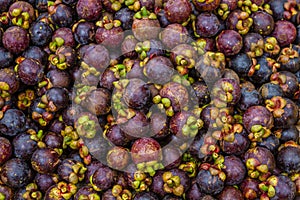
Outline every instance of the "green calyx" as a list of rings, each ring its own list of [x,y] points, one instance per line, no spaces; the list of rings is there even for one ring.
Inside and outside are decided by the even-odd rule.
[[[162,176],[162,178],[164,182],[164,191],[168,193],[172,193],[177,196],[182,196],[184,192],[184,188],[182,184],[179,176],[175,176],[170,172],[165,172]]]
[[[251,128],[251,132],[248,136],[249,139],[253,142],[258,142],[262,141],[262,138],[266,138],[270,136],[271,135],[271,131],[270,130],[266,128],[261,125],[253,125]]]
[[[203,127],[204,123],[201,119],[197,119],[197,118],[193,116],[189,116],[187,120],[182,129],[182,133],[184,136],[191,137],[195,137],[197,134],[199,129],[201,129]]]
[[[53,52],[54,52],[60,47],[64,45],[64,39],[60,37],[55,37],[53,41],[49,43],[49,49]]]
[[[188,176],[191,177],[195,177],[197,173],[197,164],[194,162],[187,162],[182,164],[181,164],[178,168],[186,172],[187,172]]]
[[[134,173],[134,181],[132,182],[132,186],[135,190],[136,191],[140,192],[143,191],[147,190],[152,183],[152,178],[147,176],[147,174],[142,171],[139,170]]]
[[[135,14],[134,17],[136,19],[145,19],[156,20],[157,18],[156,14],[154,13],[149,12],[146,8],[147,7],[143,6],[140,11]]]
[[[97,130],[96,129],[96,122],[93,120],[88,117],[90,116],[85,115],[83,116],[81,116],[77,121],[78,124],[77,131],[79,135],[84,136],[87,138],[94,138]]]
[[[141,172],[149,173],[150,176],[154,176],[157,170],[163,169],[164,168],[163,164],[155,160],[153,161],[139,163],[136,165],[138,170],[143,171]]]
[[[132,198],[132,194],[129,190],[125,189],[123,189],[121,185],[114,185],[112,189],[112,195],[118,199],[123,200],[131,200]]]

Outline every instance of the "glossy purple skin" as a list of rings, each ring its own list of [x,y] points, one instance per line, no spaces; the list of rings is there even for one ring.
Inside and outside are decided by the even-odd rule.
[[[148,61],[144,68],[144,72],[147,77],[152,82],[150,83],[159,84],[165,84],[171,80],[173,73],[174,75],[174,70],[172,62],[168,58],[161,56],[157,56]]]
[[[96,43],[101,44],[107,47],[108,48],[118,48],[121,44],[124,38],[124,33],[122,28],[120,27],[115,27],[109,30],[101,27],[99,27],[96,31],[95,35],[95,39]]]
[[[187,89],[182,85],[176,82],[168,82],[170,83],[166,83],[160,91],[160,96],[164,98],[164,97],[170,99],[172,106],[173,110],[176,112],[183,110],[184,107],[188,105],[189,101],[189,95]]]
[[[98,116],[100,115],[104,115],[108,113],[110,111],[111,107],[110,102],[111,104],[111,92],[104,88],[97,88],[97,89],[91,92],[86,98],[84,102],[82,102],[82,105],[86,108],[93,114]]]
[[[144,113],[144,112],[135,110],[135,116],[129,119],[128,120],[127,122],[120,124],[119,125],[122,131],[130,138],[135,138],[146,137],[148,134],[150,127],[150,121]]]
[[[130,79],[128,84],[125,89],[123,93],[123,98],[125,102],[127,105],[128,106],[133,109],[141,109],[148,105],[150,102],[151,94],[149,89],[149,85],[145,82],[143,80],[134,78],[135,79]]]
[[[248,197],[247,198],[252,200],[257,198],[257,196],[258,198],[261,192],[259,189],[258,184],[259,186],[260,181],[256,179],[252,179],[248,177],[249,178],[244,179],[242,183],[241,184],[240,188],[242,192],[244,197]],[[250,199],[249,192],[249,191],[253,191],[250,193],[254,194],[253,196],[252,194]]]
[[[6,49],[11,52],[15,54],[18,54],[24,51],[29,45],[30,41],[30,37],[28,32],[24,29],[18,26],[11,26],[13,27],[9,27],[4,33],[2,39],[3,44]]]
[[[134,142],[131,148],[131,157],[134,163],[136,164],[144,162],[154,161],[158,161],[161,160],[161,147],[159,143],[155,140],[151,138],[140,138]]]
[[[0,165],[2,165],[4,163],[11,157],[12,153],[12,146],[9,140],[3,137],[0,137],[0,150],[1,154],[0,159]]]
[[[259,12],[254,12],[251,17],[252,17],[253,21],[253,28],[254,32],[256,32],[262,35],[270,35],[274,28],[274,21],[273,17],[269,14],[265,12],[261,11],[257,11]]]
[[[179,44],[186,43],[188,40],[188,29],[180,24],[174,23],[176,24],[171,24],[166,27],[160,34],[160,38],[163,43],[166,47],[166,48],[171,49],[178,45]]]
[[[247,150],[250,144],[250,142],[248,138],[245,130],[244,129],[242,133],[235,133],[234,138],[235,138],[233,142],[229,142],[224,140],[220,141],[220,146],[223,152],[224,152],[227,154],[241,155],[242,154]]]
[[[192,11],[192,8],[190,2],[187,0],[170,0],[168,1],[167,1],[164,8],[166,15],[167,19],[172,23],[182,23],[186,21],[189,17]]]
[[[297,32],[296,28],[291,22],[284,20],[280,20],[275,23],[275,27],[273,32],[272,35],[273,36],[276,38],[281,48],[282,47],[287,46],[293,42],[296,38],[296,34]]]
[[[57,37],[59,37],[63,39],[64,41],[63,45],[66,46],[75,47],[76,44],[73,33],[71,29],[66,27],[61,27],[63,28],[58,28],[54,33],[52,37],[52,41],[53,40]]]
[[[243,180],[246,174],[246,168],[244,164],[241,159],[235,156],[231,155],[232,156],[226,156],[223,164],[225,165],[224,172],[226,175],[226,182],[224,182],[228,185],[235,185],[240,184]]]
[[[12,158],[2,165],[0,177],[1,181],[6,185],[13,188],[20,188],[26,185],[30,182],[32,178],[33,172],[30,167],[26,162],[21,159],[17,158]]]
[[[35,177],[35,179],[34,180],[38,187],[39,187],[40,191],[45,192],[49,189],[47,188],[49,188],[56,183],[55,181],[56,177],[57,179],[58,177],[53,176],[49,174],[40,174],[38,173]]]
[[[86,49],[86,51],[83,57],[83,61],[91,67],[93,67],[97,69],[98,71],[102,72],[108,67],[110,59],[109,53],[108,51],[103,45],[99,44],[97,45],[92,45]]]
[[[295,102],[287,98],[283,98],[285,99],[287,104],[285,105],[284,109],[284,113],[279,117],[274,117],[274,127],[279,128],[288,128],[295,124],[298,120],[298,109],[299,109]]]
[[[43,174],[47,173],[51,173],[55,171],[60,161],[59,159],[59,155],[52,149],[48,148],[44,148],[42,149],[37,149],[33,154],[31,159],[31,163],[34,170],[40,173],[44,173]]]
[[[193,4],[194,4],[196,9],[199,11],[212,11],[216,9],[217,9],[217,8],[220,4],[221,0],[214,0],[208,3],[206,2],[208,1],[199,2],[201,1],[196,0],[192,0]]]
[[[277,164],[278,168],[287,173],[291,173],[296,172],[296,173],[300,171],[300,149],[298,145],[298,147],[294,147],[288,146],[289,147],[284,147],[279,151],[277,157],[276,155]]]
[[[23,83],[24,83],[27,85],[34,85],[38,83],[42,78],[44,74],[44,68],[37,60],[31,59],[25,59],[19,64],[17,74],[18,72],[19,77]]]
[[[79,17],[87,20],[90,21],[96,20],[101,16],[102,12],[102,5],[101,0],[80,0],[77,2],[76,9],[77,13],[79,16]]]
[[[273,127],[274,120],[272,114],[263,106],[257,105],[259,106],[253,106],[247,109],[244,114],[243,117],[243,124],[247,131],[250,133],[253,125],[262,125],[262,126],[267,128],[270,129]]]
[[[232,186],[227,186],[227,188],[226,186],[218,197],[219,200],[242,200],[244,199],[241,191],[238,189]]]
[[[108,167],[101,167],[103,168],[98,168],[92,176],[92,183],[99,188],[104,191],[112,187],[114,183],[114,181],[115,171],[114,171]]]
[[[212,13],[201,13],[201,14],[197,16],[196,23],[196,30],[197,34],[201,37],[211,37],[216,35],[220,29],[221,25],[221,24],[217,16]]]
[[[14,137],[13,141],[14,151],[14,155],[18,158],[20,158],[27,161],[28,159],[29,161],[33,153],[37,148],[37,142],[31,139],[30,136],[32,135],[25,133],[21,133]]]
[[[275,165],[276,165],[274,156],[271,151],[266,148],[262,147],[253,147],[255,148],[248,149],[248,151],[244,154],[244,158],[243,159],[245,163],[248,160],[246,159],[252,158],[256,159],[260,164],[263,164],[268,166],[268,171],[271,172],[275,169]]]
[[[133,34],[137,40],[142,41],[153,39],[156,39],[160,31],[160,24],[158,20],[144,19],[134,19],[132,26],[132,30]]]
[[[238,54],[241,49],[242,49],[243,45],[243,40],[241,35],[237,32],[233,30],[224,30],[217,36],[216,45],[219,51],[221,51],[226,56],[232,56]]]

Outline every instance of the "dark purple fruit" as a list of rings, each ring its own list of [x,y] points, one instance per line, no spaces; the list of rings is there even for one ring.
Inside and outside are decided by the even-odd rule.
[[[244,39],[244,52],[248,54],[251,57],[258,57],[262,55],[263,55],[264,45],[264,41],[263,36],[257,33],[249,33],[245,35],[243,41]]]
[[[289,98],[292,98],[294,93],[295,94],[298,91],[299,87],[297,77],[292,73],[288,71],[282,71],[274,73],[270,76],[271,83],[278,84],[282,89],[285,96]]]
[[[72,8],[69,6],[62,3],[60,3],[58,4],[50,5],[48,8],[48,12],[50,15],[51,21],[56,25],[59,27],[69,27],[73,22],[73,17],[74,19],[73,13],[74,13]]]
[[[13,25],[16,25],[21,27],[25,29],[28,29],[30,25],[35,18],[35,12],[33,6],[29,3],[25,1],[19,1],[14,3],[9,7],[8,14],[8,15],[11,20]]]
[[[112,126],[108,128],[108,129],[104,131],[105,137],[112,143],[117,146],[121,146],[125,147],[129,145],[130,141],[130,139],[122,130],[118,125],[112,125]]]
[[[14,151],[14,155],[18,158],[25,160],[30,160],[31,157],[33,153],[37,148],[37,141],[33,141],[35,140],[31,139],[31,135],[26,133],[20,133],[13,139]]]
[[[163,30],[160,34],[160,39],[165,46],[166,48],[171,49],[178,45],[178,44],[182,44],[187,42],[189,38],[188,37],[188,32],[186,28],[180,24],[174,23],[176,24],[171,24],[169,25],[165,28]]]
[[[36,175],[34,180],[40,190],[40,191],[45,192],[53,185],[57,183],[59,180],[59,179],[58,175],[42,174],[37,173],[37,175]]]
[[[284,20],[280,20],[275,23],[275,27],[273,32],[272,35],[273,36],[276,38],[280,46],[282,47],[286,46],[290,44],[295,40],[297,31],[295,27],[291,22]]]
[[[194,0],[192,1],[195,6],[195,8],[199,11],[212,11],[216,9],[217,9],[217,8],[220,4],[221,0],[209,0],[211,1],[203,0]]]
[[[274,119],[274,127],[277,128],[287,128],[296,123],[298,119],[298,107],[292,100],[278,96],[275,96],[268,100],[265,101],[266,107],[273,115]]]
[[[195,183],[192,183],[190,188],[189,189],[186,193],[186,195],[185,193],[187,199],[192,200],[199,200],[199,199],[203,200],[204,193],[200,191],[200,189],[197,183],[198,182],[193,182]]]
[[[49,45],[49,46],[52,51],[52,45],[54,45],[54,51],[59,47],[63,46],[62,45],[66,46],[75,47],[76,43],[75,39],[74,38],[73,32],[72,32],[71,28],[63,27],[55,30],[54,34],[52,36],[52,41]]]
[[[5,135],[10,136],[14,136],[18,134],[20,132],[24,131],[25,128],[26,118],[25,114],[21,111],[17,109],[10,109],[5,112],[3,117],[0,121],[0,132]]]
[[[166,115],[158,112],[154,112],[150,117],[150,125],[151,131],[150,136],[151,134],[153,138],[159,141],[161,141],[165,139],[169,134],[169,120]]]
[[[69,99],[69,95],[67,90],[63,88],[55,87],[53,87],[48,90],[47,91],[45,95],[46,95],[47,101],[48,106],[50,111],[55,112],[60,110],[64,108],[68,105]]]
[[[76,10],[79,17],[86,20],[91,21],[99,19],[102,13],[102,7],[101,0],[79,0],[76,5]]]
[[[73,25],[72,29],[74,32],[74,37],[77,42],[82,45],[87,45],[85,44],[91,43],[94,41],[95,31],[95,25],[91,22],[87,22],[83,21],[85,22],[79,22],[74,25]]]
[[[3,44],[6,49],[11,52],[15,54],[18,54],[25,50],[27,48],[28,48],[30,42],[30,38],[28,32],[24,29],[20,27],[16,26],[11,26],[13,27],[9,27],[4,33],[2,39]]]
[[[9,67],[13,65],[14,57],[13,59],[13,54],[6,49],[2,47],[0,47],[0,62],[1,68],[5,68]]]
[[[107,89],[103,88],[99,88],[97,89],[92,91],[85,99],[82,103],[82,105],[86,108],[93,114],[98,116],[107,114],[110,111],[111,107],[111,95],[109,91]]]
[[[233,156],[225,156],[224,159],[224,168],[223,170],[226,175],[226,179],[225,184],[230,185],[235,185],[240,184],[243,180],[246,174],[246,168],[244,164],[241,159],[237,157],[232,155]]]
[[[280,85],[273,83],[269,82],[264,84],[259,88],[259,91],[264,100],[269,99],[270,99],[275,96],[281,96],[285,95],[283,93],[282,87],[281,89]]]
[[[115,171],[114,171],[108,167],[101,167],[103,168],[98,168],[90,178],[90,182],[92,185],[94,189],[94,190],[99,191],[104,191],[112,187],[114,183]]]
[[[274,156],[271,151],[266,148],[262,147],[255,147],[250,149],[245,153],[244,158],[243,157],[245,163],[248,170],[248,176],[252,178],[258,178],[261,180],[267,180],[265,179],[272,173],[275,168],[275,164],[276,165]]]
[[[242,192],[238,189],[232,186],[226,186],[218,197],[219,200],[242,200],[244,199],[243,196]]]
[[[20,188],[26,185],[31,181],[33,173],[28,164],[22,160],[18,158],[12,158],[5,163],[1,166],[1,170],[0,177],[2,182],[6,185],[13,188]]]
[[[263,106],[258,105],[260,106],[253,106],[247,109],[245,112],[243,116],[243,122],[244,126],[248,132],[250,134],[248,135],[250,140],[259,140],[260,138],[264,138],[270,135],[270,130],[274,125],[274,119],[271,112]]]
[[[158,35],[160,31],[160,26],[159,21],[158,21],[156,16],[147,11],[145,7],[142,7],[140,12],[136,13],[134,16],[134,20],[132,26],[132,30],[133,34],[139,41],[143,41],[157,38]]]
[[[172,76],[174,72],[173,65],[169,59],[165,57],[161,56],[156,56],[158,57],[155,57],[148,62],[147,63],[144,68],[144,73],[149,79],[152,83],[157,84],[164,84],[170,81]]]
[[[166,18],[172,23],[182,23],[186,21],[189,17],[192,11],[192,8],[190,2],[187,0],[170,0],[165,4],[164,9],[166,14]]]
[[[294,126],[290,126],[289,128],[285,129],[279,129],[278,132],[280,135],[280,141],[284,143],[291,140],[297,142],[299,140],[299,136],[298,129]]]
[[[44,148],[40,149],[37,149],[33,154],[31,158],[31,164],[33,169],[39,173],[43,174],[47,173],[51,173],[55,171],[59,164],[60,163],[59,154],[52,149],[48,148]]]
[[[150,94],[149,85],[146,84],[143,80],[139,79],[129,79],[129,83],[127,84],[123,94],[123,98],[125,102],[130,108],[135,109],[141,109],[145,107],[150,101]]]
[[[289,177],[282,175],[277,176],[275,175],[270,176],[265,182],[259,184],[259,187],[263,194],[261,196],[272,199],[281,199],[292,200],[295,198],[296,188],[295,184],[291,181]]]
[[[299,145],[296,145],[291,142],[291,145],[288,145],[289,142],[287,142],[283,147],[279,149],[278,155],[276,156],[277,164],[278,168],[279,168],[283,171],[288,173],[292,173],[294,172],[296,173],[300,171],[300,149]]]
[[[17,72],[18,76],[23,83],[27,85],[35,85],[42,79],[44,72],[44,66],[39,63],[39,61],[32,59],[25,58],[25,59],[20,62],[17,66]]]
[[[226,55],[224,56],[230,56],[238,54],[240,50],[241,50],[243,46],[243,42],[242,38],[240,34],[233,30],[224,30],[217,36],[216,43],[217,49]]]
[[[243,197],[247,199],[252,200],[256,199],[260,197],[261,191],[259,189],[259,185],[260,181],[255,179],[252,179],[248,177],[246,179],[245,178],[241,184],[241,187],[240,187],[243,194]]]
[[[0,159],[0,165],[4,164],[11,156],[12,154],[12,146],[9,140],[3,137],[0,137],[0,150],[1,154]]]
[[[164,98],[169,99],[172,108],[174,112],[177,112],[184,109],[188,104],[189,102],[189,95],[187,90],[182,84],[175,82],[169,82],[164,85],[160,91],[160,96],[161,96],[163,100]]]
[[[64,159],[59,165],[57,170],[58,172],[59,177],[63,180],[73,184],[76,184],[84,179],[86,170],[87,170],[84,166],[84,164],[80,162],[70,159]]]
[[[126,149],[122,147],[117,146],[113,146],[108,152],[106,158],[108,166],[114,169],[121,170],[125,168],[128,164],[130,160],[130,158],[129,151]]]
[[[133,200],[159,200],[159,199],[155,193],[151,192],[140,192],[142,193],[138,193],[134,196]]]
[[[242,110],[245,111],[252,106],[260,105],[263,101],[261,94],[256,90],[252,90],[245,87],[244,86],[241,90],[241,97],[238,103],[238,107]]]
[[[74,200],[80,200],[85,198],[89,199],[89,198],[97,200],[98,199],[100,199],[100,195],[92,188],[94,187],[88,186],[84,186],[80,188],[76,193],[74,197]]]
[[[95,39],[96,43],[101,44],[111,49],[116,48],[118,48],[121,44],[124,38],[124,33],[122,27],[120,27],[121,23],[120,21],[116,20],[109,19],[107,16],[104,16],[97,29],[95,35]]]
[[[273,31],[274,27],[274,20],[272,16],[266,12],[262,11],[257,11],[259,12],[254,12],[251,17],[252,17],[253,21],[253,31],[262,35],[268,35]]]
[[[219,31],[221,26],[221,24],[217,16],[212,13],[201,13],[201,14],[197,16],[195,27],[196,31],[196,34],[200,36],[201,37],[212,37],[216,35]]]
[[[219,193],[223,190],[224,186],[225,176],[224,172],[218,171],[216,168],[216,172],[218,172],[213,174],[210,172],[213,171],[208,169],[212,167],[207,164],[208,163],[203,163],[201,166],[201,168],[197,175],[196,180],[200,189],[203,193],[214,195],[218,194]]]
[[[51,29],[50,25],[42,21],[38,21],[36,22],[30,26],[29,32],[30,34],[30,38],[33,44],[37,46],[44,46],[48,44],[51,40],[52,34],[53,34],[53,30]]]
[[[97,45],[93,45],[87,49],[84,55],[82,61],[86,64],[91,68],[95,68],[97,70],[102,72],[103,71],[108,67],[110,59],[108,50],[103,46],[99,44]]]
[[[141,139],[137,139],[133,144],[131,148],[131,155],[132,159],[135,164],[151,162],[149,161],[155,161],[159,162],[162,158],[162,152],[160,144],[155,140],[151,138],[139,138]]]
[[[115,13],[114,18],[115,19],[120,20],[122,23],[121,27],[122,25],[123,30],[127,30],[131,29],[133,21],[133,17],[135,13],[131,10],[129,8],[125,7],[126,8],[121,8],[120,10]]]

